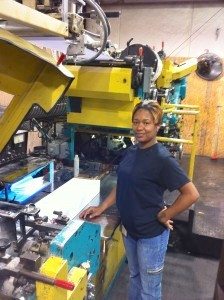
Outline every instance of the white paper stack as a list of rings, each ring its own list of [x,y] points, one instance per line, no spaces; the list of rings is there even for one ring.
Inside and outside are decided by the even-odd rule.
[[[100,193],[100,180],[99,180],[73,178],[67,182],[63,185],[36,203],[36,207],[40,209],[40,216],[48,216],[50,221],[51,220],[56,217],[53,213],[53,211],[62,211],[64,216],[65,215],[71,219],[72,219],[91,201]]]

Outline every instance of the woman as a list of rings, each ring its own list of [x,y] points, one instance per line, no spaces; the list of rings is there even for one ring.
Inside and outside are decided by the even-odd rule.
[[[130,275],[130,280],[128,296],[128,300],[161,300],[161,291],[162,273],[169,236],[169,232],[173,227],[171,219],[189,207],[199,198],[199,194],[196,188],[185,173],[181,168],[176,160],[165,147],[156,141],[156,136],[161,124],[162,116],[162,110],[157,102],[143,101],[135,106],[132,116],[132,127],[137,143],[129,148],[126,153],[118,168],[117,175],[117,185],[101,205],[97,207],[90,207],[81,213],[80,217],[85,219],[87,216],[91,218],[98,216],[110,206],[116,203],[121,217],[123,238],[127,256]],[[166,189],[170,191],[177,190],[181,193],[170,207],[166,209],[163,198],[163,194]]]

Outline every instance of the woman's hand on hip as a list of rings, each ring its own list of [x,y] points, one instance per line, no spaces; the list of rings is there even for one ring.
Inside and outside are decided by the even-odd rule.
[[[169,220],[166,214],[167,207],[165,205],[164,209],[161,210],[157,215],[157,217],[158,221],[165,225],[168,229],[173,230],[173,222],[170,218]]]

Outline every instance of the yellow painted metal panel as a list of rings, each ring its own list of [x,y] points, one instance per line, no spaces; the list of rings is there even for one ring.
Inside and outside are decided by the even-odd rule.
[[[163,88],[167,88],[171,87],[172,79],[172,70],[173,62],[169,60],[164,60],[163,62],[163,66],[162,71],[160,75],[157,80],[156,84],[158,88],[163,87]]]
[[[106,263],[105,275],[103,279],[103,287],[104,293],[107,291],[118,270],[122,260],[124,257],[125,253],[125,249],[123,244],[122,235],[118,226],[114,233],[111,240],[109,242]]]
[[[139,98],[134,98],[133,102],[118,101],[114,101],[105,99],[104,101],[96,99],[88,99],[84,98],[86,99],[82,99],[82,106],[81,113],[68,112],[67,117],[67,122],[70,123],[89,125],[103,126],[119,128],[131,128],[132,124],[131,123],[131,119],[132,111],[136,103],[139,102]]]
[[[73,76],[65,67],[61,66],[56,66],[56,62],[54,58],[49,53],[11,33],[5,30],[0,29],[0,56],[1,60],[0,69],[0,90],[15,95],[22,94],[26,88],[28,83],[29,84],[32,82],[43,67],[45,63],[51,64],[54,68],[56,73],[60,74],[61,73],[69,79],[73,78]]]
[[[174,80],[182,78],[188,75],[197,69],[197,60],[196,58],[192,58],[188,60],[178,65],[179,66],[174,65],[172,69],[172,74],[173,72],[172,79]]]
[[[34,103],[38,104],[47,112],[55,105],[57,101],[63,93],[68,83],[66,79],[53,71],[51,65],[45,65],[43,69],[40,73],[35,79],[35,82],[30,84],[21,96],[15,96],[10,103],[0,120],[0,129],[1,135],[0,148],[0,152],[7,142],[17,129],[30,109]],[[50,82],[48,86],[44,86],[46,82]]]
[[[64,37],[68,37],[68,24],[40,12],[31,8],[21,4],[13,0],[0,0],[0,17],[6,20],[12,20],[23,25],[34,28],[42,32],[58,36]]]
[[[68,291],[67,299],[70,300],[81,300],[85,298],[87,289],[87,271],[83,269],[75,267],[74,267],[70,270],[69,274],[68,281],[74,283],[75,285],[75,289],[72,291]]]
[[[52,256],[41,266],[40,273],[48,276],[62,280],[67,280],[68,272],[68,266],[67,261],[66,261],[59,257],[56,257]],[[36,282],[36,296],[37,300],[53,300],[51,299],[58,300],[63,300],[67,299],[67,290],[54,286],[48,285],[50,284],[45,284],[40,282]]]
[[[0,47],[0,53],[1,61],[4,60],[4,63],[1,63],[0,68],[0,90],[15,95],[20,95],[24,92],[27,87],[27,84],[31,83],[34,78],[33,69],[40,72],[43,67],[44,63],[43,61],[41,64],[37,58],[32,57],[32,55],[28,55],[24,58],[24,53],[19,49],[6,43],[1,42]],[[21,67],[18,68],[18,62],[20,62]],[[26,67],[31,65],[31,68]],[[21,70],[23,65],[23,71]]]
[[[169,88],[172,85],[172,81],[182,78],[188,75],[197,69],[197,59],[193,58],[190,59],[178,65],[179,66],[175,65],[174,64],[171,60],[164,60],[163,63],[163,68],[161,73],[157,80],[157,87]]]
[[[132,70],[129,68],[97,67],[81,66],[83,67],[75,66],[69,66],[68,64],[67,68],[75,77],[75,79],[68,90],[67,95],[70,96],[100,99],[104,100],[108,99],[120,101],[133,101],[134,92],[131,88],[131,84]]]
[[[33,104],[38,104],[47,112],[53,107],[69,86],[74,77],[65,67],[56,65],[56,61],[46,52],[32,45],[28,42],[4,30],[0,30],[0,58],[1,62],[0,67],[0,90],[15,95],[9,105],[0,119],[0,130],[1,134],[0,145],[0,151],[2,151],[10,138],[16,131]]]

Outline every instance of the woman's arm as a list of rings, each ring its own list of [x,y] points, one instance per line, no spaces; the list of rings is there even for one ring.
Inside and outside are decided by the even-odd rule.
[[[157,216],[157,217],[160,222],[165,224],[166,222],[182,212],[188,208],[194,203],[197,201],[200,195],[199,195],[198,191],[195,186],[191,181],[183,186],[179,189],[180,193],[180,194],[171,206],[168,208],[159,212]]]
[[[88,217],[89,218],[93,218],[98,216],[102,214],[105,210],[111,206],[116,203],[116,188],[115,186],[109,195],[108,195],[101,205],[97,206],[92,206],[83,211],[79,216],[80,218],[85,219]]]

